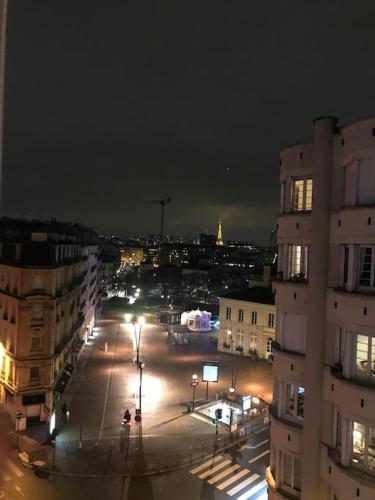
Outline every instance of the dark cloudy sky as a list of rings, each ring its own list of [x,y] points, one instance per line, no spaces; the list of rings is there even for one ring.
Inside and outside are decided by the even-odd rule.
[[[4,207],[8,213],[74,219],[93,226],[101,231],[158,233],[159,214],[157,206],[146,204],[147,200],[169,196],[173,199],[167,214],[167,232],[174,234],[215,229],[218,218],[223,217],[224,237],[239,237],[266,243],[275,224],[278,207],[278,151],[290,143],[309,140],[312,118],[322,114],[335,114],[345,123],[373,113],[375,100],[374,28],[375,4],[374,0],[267,0],[190,0],[10,0],[8,23],[4,175],[3,183]]]

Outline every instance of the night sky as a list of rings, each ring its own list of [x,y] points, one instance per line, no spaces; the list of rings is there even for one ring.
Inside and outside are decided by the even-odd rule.
[[[324,114],[337,114],[342,124],[373,114],[375,99],[374,29],[375,5],[374,0],[300,0],[296,1],[208,0],[191,1],[175,0],[10,0],[7,42],[5,114],[5,150],[3,168],[3,204],[6,213],[76,220],[103,232],[130,233],[159,233],[159,207],[145,203],[152,199],[172,196],[166,222],[167,233],[184,235],[198,231],[215,232],[218,219],[223,218],[224,238],[240,238],[268,244],[270,230],[275,226],[279,200],[278,171],[278,151],[291,143],[310,140],[312,118]]]

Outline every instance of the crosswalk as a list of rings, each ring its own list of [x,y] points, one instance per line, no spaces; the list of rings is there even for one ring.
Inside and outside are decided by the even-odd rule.
[[[231,460],[226,459],[224,455],[218,455],[190,470],[191,474],[196,475],[199,479],[204,480],[209,484],[236,500],[262,500],[267,498],[267,482],[257,473],[249,469],[238,464],[233,464]],[[266,455],[264,451],[261,456],[255,457],[255,460],[249,460],[250,464]]]
[[[3,474],[3,480],[6,482],[10,481],[13,479],[20,478],[24,476],[24,472],[18,467],[14,464],[14,462],[9,459],[7,461],[5,470]]]

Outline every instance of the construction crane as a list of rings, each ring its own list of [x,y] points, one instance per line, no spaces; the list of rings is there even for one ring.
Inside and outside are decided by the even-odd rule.
[[[160,232],[160,239],[161,243],[163,242],[164,238],[164,218],[165,206],[171,202],[171,197],[170,197],[159,200],[154,200],[147,202],[152,204],[157,203],[160,205],[161,209],[161,213]]]

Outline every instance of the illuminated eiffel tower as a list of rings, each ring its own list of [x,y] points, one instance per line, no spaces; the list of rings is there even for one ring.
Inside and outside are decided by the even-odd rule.
[[[222,222],[223,221],[219,220],[218,227],[217,237],[216,241],[216,245],[221,246],[225,245],[224,244],[223,238],[222,235]]]

